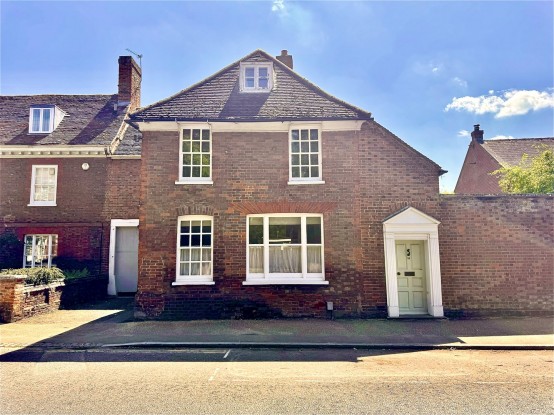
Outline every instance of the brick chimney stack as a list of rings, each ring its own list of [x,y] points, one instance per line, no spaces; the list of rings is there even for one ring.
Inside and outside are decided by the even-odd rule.
[[[118,107],[129,105],[129,111],[134,111],[140,107],[140,96],[142,72],[141,69],[131,56],[120,56],[118,60],[119,66],[118,93]]]
[[[475,124],[477,125],[474,125],[474,129],[471,133],[472,140],[480,144],[483,144],[484,142],[483,135],[484,137],[484,130],[481,130],[479,124]]]
[[[276,59],[287,66],[291,69],[293,69],[293,59],[292,55],[288,55],[288,51],[287,50],[283,50],[282,49],[281,54],[282,55],[276,56]]]

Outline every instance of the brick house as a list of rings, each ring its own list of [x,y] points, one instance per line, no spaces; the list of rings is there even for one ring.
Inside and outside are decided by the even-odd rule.
[[[88,268],[92,273],[110,274],[110,293],[136,290],[137,271],[138,213],[141,140],[140,132],[125,122],[128,114],[140,105],[141,70],[131,57],[123,56],[119,58],[119,87],[117,95],[41,95],[0,97],[0,233],[14,235],[25,245],[18,248],[16,258],[7,258],[8,252],[0,253],[0,263],[27,267],[56,265],[67,268]],[[119,271],[121,279],[116,289],[115,274]],[[114,261],[116,254],[119,258],[118,266]],[[132,264],[123,268],[124,263]]]
[[[292,58],[285,50],[276,59],[259,49],[195,85],[130,115],[130,123],[142,131],[141,195],[138,292],[136,297],[137,317],[223,317],[269,315],[300,316],[324,316],[332,308],[337,315],[375,315],[426,314],[443,316],[438,232],[439,190],[438,177],[445,171],[376,122],[369,113],[329,95],[292,70]]]
[[[85,265],[109,278],[108,295],[135,293],[135,315],[140,318],[231,318],[273,316],[423,316],[553,313],[554,197],[550,195],[440,195],[438,179],[444,170],[375,121],[371,114],[333,97],[294,72],[292,57],[285,51],[275,58],[259,49],[195,85],[150,106],[139,109],[141,70],[130,57],[119,57],[119,93],[112,95],[53,95],[0,97],[0,245],[5,235],[15,235],[25,246],[17,247],[16,259],[22,266]],[[0,264],[7,255],[0,248]]]
[[[554,150],[554,138],[534,138],[516,139],[484,140],[484,131],[476,124],[471,134],[471,140],[454,192],[458,194],[503,194],[498,184],[498,177],[490,174],[502,167],[518,165],[521,161],[523,155],[526,154],[530,157],[538,155],[546,145]]]

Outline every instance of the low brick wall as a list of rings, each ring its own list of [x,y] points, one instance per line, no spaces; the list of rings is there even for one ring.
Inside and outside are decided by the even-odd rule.
[[[0,322],[12,322],[36,315],[64,308],[68,308],[80,304],[101,299],[106,296],[108,279],[104,277],[92,277],[66,281],[54,282],[50,284],[37,286],[25,285],[25,276],[2,276],[0,280]]]

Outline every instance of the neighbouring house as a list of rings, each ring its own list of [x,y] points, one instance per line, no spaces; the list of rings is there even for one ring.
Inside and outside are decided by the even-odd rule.
[[[140,171],[141,133],[124,121],[140,104],[141,69],[130,56],[121,56],[119,60],[118,93],[108,95],[52,95],[0,96],[0,232],[6,241],[10,235],[22,243],[15,251],[6,248],[0,254],[0,263],[13,267],[59,266],[65,268],[87,268],[92,274],[110,274],[109,293],[135,292],[137,281],[138,217]]]
[[[131,114],[129,122],[142,132],[141,190],[138,293],[135,298],[137,318],[239,318],[263,316],[379,316],[428,315],[441,318],[445,313],[552,311],[552,269],[544,254],[551,248],[552,232],[547,232],[522,248],[526,233],[544,226],[544,221],[552,218],[551,198],[525,200],[525,210],[519,209],[519,199],[493,200],[444,198],[439,195],[439,177],[444,170],[375,121],[370,113],[335,98],[294,72],[292,56],[285,51],[275,58],[258,49],[193,86]],[[533,275],[506,253],[512,249],[528,253],[535,262]],[[507,242],[504,229],[512,235]]]
[[[536,156],[543,150],[545,146],[554,149],[554,138],[533,138],[511,139],[484,140],[484,131],[476,124],[471,134],[471,140],[454,192],[458,194],[499,194],[503,193],[498,184],[499,177],[491,174],[502,167],[514,166],[520,163],[523,155],[526,154],[530,157]]]

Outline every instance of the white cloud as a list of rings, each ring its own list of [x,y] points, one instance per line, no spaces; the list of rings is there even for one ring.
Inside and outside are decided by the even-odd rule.
[[[464,111],[477,114],[494,113],[496,118],[501,118],[525,114],[531,111],[536,111],[547,108],[554,108],[554,93],[551,88],[545,91],[529,90],[515,90],[505,91],[497,95],[493,95],[494,91],[490,90],[487,96],[483,95],[476,97],[467,96],[459,98],[453,98],[451,102],[445,107],[445,111],[453,110]]]
[[[458,77],[455,77],[451,79],[452,82],[457,85],[464,88],[467,88],[468,84],[465,80]]]
[[[510,139],[514,139],[514,137],[512,136],[496,135],[498,136],[495,136],[487,139],[490,140],[501,140]]]
[[[299,41],[303,46],[314,47],[320,47],[324,44],[325,37],[324,33],[310,10],[298,3],[289,3],[284,0],[273,0],[271,8],[272,12],[276,13],[283,24],[289,27],[291,32],[295,33]]]
[[[274,0],[272,4],[272,9],[270,9],[274,12],[277,12],[286,13],[286,8],[284,2],[284,0]]]
[[[459,137],[470,137],[470,132],[467,130],[460,130],[457,135]]]

